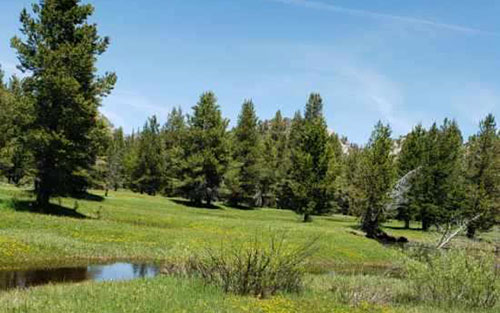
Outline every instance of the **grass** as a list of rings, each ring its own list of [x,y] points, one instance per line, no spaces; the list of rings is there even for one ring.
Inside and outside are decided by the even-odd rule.
[[[319,237],[316,247],[317,251],[310,260],[308,279],[305,292],[298,294],[282,294],[265,300],[224,294],[221,290],[191,278],[159,277],[154,279],[117,283],[86,283],[70,285],[45,286],[28,290],[0,293],[0,312],[258,312],[411,312],[442,313],[450,309],[393,301],[346,303],[334,291],[341,278],[350,280],[350,286],[368,280],[375,286],[381,282],[388,283],[389,291],[398,294],[408,285],[401,279],[376,276],[332,275],[332,271],[343,272],[390,268],[399,264],[400,252],[363,237],[357,229],[356,218],[342,216],[316,217],[313,223],[301,223],[301,217],[291,212],[271,209],[239,210],[220,205],[211,209],[190,207],[178,200],[136,194],[126,191],[112,192],[103,202],[98,199],[54,199],[52,204],[66,207],[69,213],[76,206],[79,218],[55,216],[32,213],[27,201],[33,199],[27,191],[0,184],[0,269],[11,269],[76,265],[98,262],[125,260],[154,261],[159,263],[178,262],[207,247],[217,248],[224,242],[243,246],[251,244],[256,237],[265,240],[284,231],[290,244],[301,245]],[[416,230],[403,230],[399,222],[388,222],[385,230],[393,236],[404,236],[413,241],[428,242],[435,241],[437,235]],[[498,237],[497,232],[485,235],[486,240],[480,244],[489,249]],[[464,237],[457,241],[462,244],[470,243]],[[454,307],[453,312],[461,312]]]
[[[72,208],[78,200],[78,212],[89,218],[83,219],[36,214],[25,211],[16,211],[12,209],[12,198],[18,202],[27,200],[29,196],[24,191],[2,186],[0,190],[0,268],[44,266],[49,265],[93,261],[144,259],[162,261],[186,257],[206,246],[218,246],[224,241],[245,244],[257,236],[267,238],[278,232],[286,232],[290,241],[299,245],[307,242],[312,238],[319,237],[318,251],[312,260],[317,271],[327,271],[336,266],[344,264],[352,264],[377,266],[390,265],[397,252],[363,237],[351,234],[357,222],[354,218],[339,216],[316,218],[314,223],[305,224],[300,222],[300,217],[291,212],[271,209],[263,209],[250,211],[233,209],[222,206],[218,209],[192,208],[161,197],[152,197],[124,191],[113,193],[104,202],[84,200],[60,199],[61,206]]]
[[[411,304],[393,304],[382,301],[375,303],[364,301],[356,305],[346,303],[329,289],[332,285],[342,286],[346,283],[350,286],[364,284],[374,285],[383,283],[397,296],[405,291],[405,285],[399,280],[375,277],[353,276],[341,279],[331,276],[320,275],[313,278],[309,290],[301,294],[285,294],[266,299],[237,296],[223,293],[220,289],[206,285],[194,279],[170,277],[159,277],[147,280],[143,279],[128,282],[84,283],[69,285],[53,285],[22,291],[18,290],[0,294],[0,312],[27,312],[31,313],[46,312],[63,312],[67,313],[78,312],[94,313],[129,312],[213,312],[289,313],[293,312],[342,313],[439,313],[452,312],[456,313],[497,312],[498,308],[479,311],[456,307],[449,308],[426,306]]]

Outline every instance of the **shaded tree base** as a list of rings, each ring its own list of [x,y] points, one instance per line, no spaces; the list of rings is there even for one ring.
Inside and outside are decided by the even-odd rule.
[[[372,234],[367,234],[366,237],[371,239],[375,239],[383,244],[404,244],[409,242],[409,240],[405,237],[396,237],[392,236],[381,230],[380,230]]]
[[[222,209],[222,208],[216,205],[212,204],[198,203],[193,201],[182,199],[169,199],[169,200],[174,202],[175,203],[189,207],[194,208],[211,209],[218,210]]]

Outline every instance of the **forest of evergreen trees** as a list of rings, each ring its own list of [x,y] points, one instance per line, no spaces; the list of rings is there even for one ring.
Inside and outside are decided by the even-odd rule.
[[[95,65],[98,56],[106,51],[110,40],[97,34],[96,24],[83,23],[93,13],[90,5],[76,5],[70,9],[55,5],[56,1],[46,1],[45,5],[35,5],[33,13],[44,18],[33,17],[24,10],[21,16],[23,38],[13,37],[12,46],[17,50],[21,68],[27,75],[23,78],[0,78],[0,172],[9,183],[32,185],[37,196],[37,205],[42,209],[48,206],[51,196],[84,194],[90,188],[109,190],[127,188],[139,193],[186,198],[196,205],[212,205],[214,201],[223,201],[234,207],[273,207],[296,211],[307,223],[314,215],[338,213],[360,216],[363,231],[371,238],[380,235],[380,225],[386,218],[398,218],[409,228],[411,221],[420,221],[424,230],[460,221],[467,221],[467,232],[470,238],[498,223],[500,214],[500,134],[493,115],[484,116],[476,135],[464,139],[457,122],[447,119],[426,129],[419,124],[408,134],[399,138],[392,138],[390,126],[377,122],[367,145],[356,145],[328,130],[323,111],[323,100],[319,94],[311,93],[304,110],[291,117],[284,117],[279,110],[271,120],[259,120],[252,100],[244,100],[235,128],[228,129],[229,121],[223,117],[215,94],[211,92],[202,94],[197,104],[187,114],[177,107],[172,110],[165,125],[160,125],[156,116],[150,117],[141,130],[126,135],[121,128],[114,128],[98,110],[102,98],[110,93],[116,81],[116,75],[111,73],[98,78]]]

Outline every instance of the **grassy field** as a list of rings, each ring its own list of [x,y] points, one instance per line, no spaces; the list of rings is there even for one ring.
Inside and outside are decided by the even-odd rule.
[[[232,209],[222,205],[212,209],[189,207],[180,200],[134,194],[127,191],[113,192],[103,201],[95,200],[54,199],[54,203],[77,211],[68,213],[82,218],[53,216],[31,213],[28,201],[32,198],[27,191],[0,184],[0,269],[79,265],[88,263],[121,260],[141,260],[162,263],[179,261],[206,247],[216,247],[222,244],[248,245],[256,238],[262,240],[284,233],[291,244],[302,244],[318,237],[317,252],[312,256],[306,292],[299,295],[289,294],[263,300],[227,295],[196,280],[167,277],[118,283],[85,283],[68,286],[45,286],[29,290],[0,293],[0,312],[305,312],[446,312],[451,309],[404,304],[384,303],[360,303],[355,308],[336,298],[330,289],[337,284],[347,283],[328,273],[332,270],[398,266],[401,252],[365,238],[358,232],[356,219],[342,216],[316,217],[313,223],[305,224],[300,222],[300,217],[291,212],[271,209],[247,210]],[[414,230],[402,230],[396,221],[386,224],[386,230],[393,235],[406,237],[413,241],[435,241],[438,235]],[[367,278],[373,284],[384,283],[397,293],[407,288],[402,280],[375,276],[345,276],[354,283]],[[484,235],[483,248],[491,249],[490,242],[498,241],[498,231]],[[458,243],[467,244],[466,239],[461,238]],[[461,312],[455,307],[452,312]]]

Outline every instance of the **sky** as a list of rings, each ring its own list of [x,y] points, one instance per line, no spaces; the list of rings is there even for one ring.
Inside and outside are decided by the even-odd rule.
[[[288,117],[303,109],[310,92],[319,92],[323,98],[325,115],[330,129],[349,138],[351,142],[366,143],[377,120],[381,120],[392,125],[394,137],[406,134],[418,122],[428,126],[447,117],[457,120],[465,138],[477,131],[479,122],[486,114],[493,113],[500,120],[500,0],[412,0],[209,0],[85,0],[96,7],[92,21],[98,24],[100,34],[111,37],[110,49],[99,59],[99,71],[115,71],[119,79],[113,94],[104,100],[101,110],[116,127],[121,126],[128,132],[141,127],[148,116],[155,114],[164,122],[171,108],[179,106],[188,114],[203,92],[211,90],[217,95],[222,112],[235,125],[241,105],[245,99],[253,99],[259,118],[270,119],[279,109]],[[9,43],[11,37],[19,33],[19,13],[23,7],[29,7],[34,0],[0,0],[0,64],[8,75],[16,73],[17,58]]]

